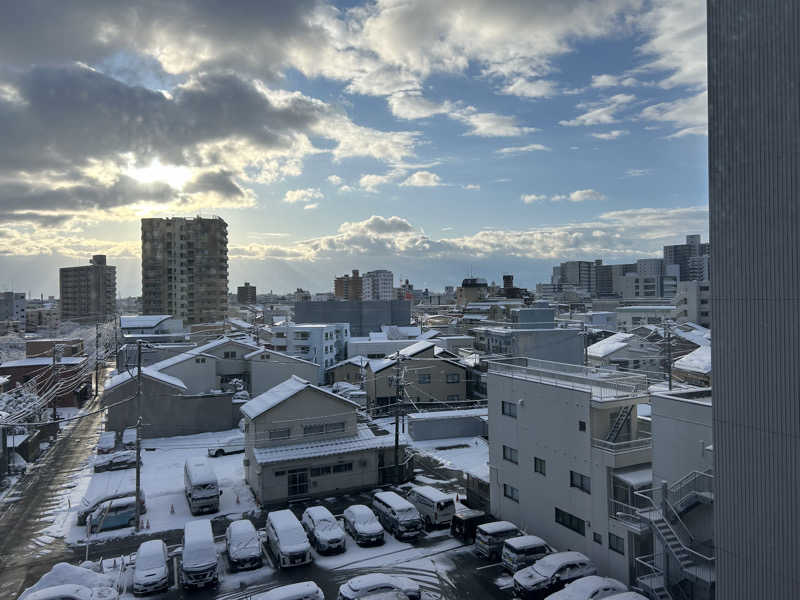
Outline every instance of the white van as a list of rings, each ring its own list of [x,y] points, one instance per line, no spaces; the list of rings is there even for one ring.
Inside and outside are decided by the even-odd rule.
[[[310,581],[306,581],[273,588],[265,593],[261,593],[250,596],[250,600],[325,600],[323,592],[316,583]]]
[[[455,502],[453,497],[431,486],[415,486],[410,489],[406,497],[416,508],[422,517],[425,525],[428,530],[436,527],[445,525],[449,527],[455,512]]]
[[[219,499],[222,493],[219,489],[217,477],[205,458],[191,458],[186,460],[184,471],[185,494],[192,514],[208,512],[217,512],[219,508]]]
[[[504,542],[501,557],[503,567],[513,574],[521,569],[530,565],[547,555],[555,552],[546,542],[537,536],[529,535],[522,536],[514,537],[508,539]]]
[[[485,523],[477,527],[474,551],[479,555],[485,556],[489,560],[499,559],[501,554],[503,544],[507,539],[523,535],[523,532],[515,525],[508,521],[494,521],[496,522]]]
[[[414,505],[394,492],[388,491],[386,492],[376,492],[373,496],[373,507],[383,527],[398,539],[414,538],[423,534],[422,519]]]
[[[309,564],[312,560],[311,547],[304,529],[300,522],[291,510],[285,509],[268,513],[265,527],[269,547],[280,568]]]
[[[187,522],[184,531],[181,571],[181,579],[184,587],[199,587],[209,584],[216,584],[218,580],[218,553],[214,541],[210,520],[206,519]]]

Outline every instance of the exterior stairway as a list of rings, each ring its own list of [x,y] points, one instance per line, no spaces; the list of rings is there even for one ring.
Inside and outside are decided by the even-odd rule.
[[[611,442],[616,442],[620,432],[630,418],[633,409],[633,405],[628,405],[623,407],[622,407],[612,427],[607,434],[606,441]]]
[[[674,531],[662,516],[651,521],[652,526],[664,544],[669,550],[672,555],[680,564],[682,569],[686,569],[694,564],[692,557],[678,538]]]

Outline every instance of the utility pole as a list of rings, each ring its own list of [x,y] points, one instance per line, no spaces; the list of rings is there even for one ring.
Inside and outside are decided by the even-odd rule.
[[[584,366],[588,366],[588,330],[585,321],[582,324],[582,333],[584,344],[584,351],[583,362]]]
[[[53,387],[57,389],[58,383],[58,375],[57,352],[57,345],[54,340],[53,347],[53,360],[52,364],[53,374]],[[55,421],[57,420],[56,400],[56,395],[55,393],[52,402],[52,420]]]
[[[395,432],[394,453],[395,475],[395,481],[398,485],[401,481],[401,471],[399,457],[400,402],[404,394],[404,383],[402,375],[401,360],[401,356],[399,352],[396,359],[395,380],[395,389],[396,393],[395,404]]]
[[[667,352],[667,362],[668,384],[668,389],[671,390],[673,389],[672,380],[672,358],[671,335],[671,330],[669,324],[665,323],[666,336]]]
[[[95,359],[95,378],[94,393],[95,399],[98,395],[99,379],[99,358],[100,336],[100,324],[99,321],[96,325],[96,336]]]
[[[141,422],[142,424],[141,411],[142,379],[142,341],[137,339],[137,410],[136,433],[136,465],[135,484],[136,490],[135,513],[136,517],[135,530],[138,534],[140,530],[140,508],[141,486]]]

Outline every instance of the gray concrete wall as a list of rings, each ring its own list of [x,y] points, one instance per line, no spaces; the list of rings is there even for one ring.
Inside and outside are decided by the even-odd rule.
[[[206,393],[218,387],[218,379],[215,364],[215,359],[209,357],[194,357],[171,366],[161,369],[163,373],[177,377],[187,386],[186,394],[195,394]],[[202,360],[205,358],[205,362],[195,362],[198,360]]]
[[[295,303],[295,315],[294,322],[299,323],[334,323],[345,322],[350,324],[350,336],[366,336],[372,331],[380,331],[381,325],[410,325],[411,302],[403,300],[387,301],[306,302]]]
[[[520,331],[512,344],[512,353],[516,356],[520,356],[574,364],[583,364],[584,344],[584,338],[578,329],[550,329],[548,330]]]
[[[281,383],[293,375],[300,377],[316,385],[324,383],[324,381],[319,381],[319,366],[305,361],[300,361],[278,353],[265,352],[267,359],[255,358],[249,360],[251,396],[254,397]]]
[[[708,0],[709,101],[709,199],[712,254],[712,309],[714,396],[716,567],[717,599],[793,598],[800,587],[800,512],[797,505],[800,492],[800,302],[800,182],[798,167],[800,128],[800,53],[797,36],[800,29],[800,3],[794,1]]]
[[[704,449],[713,443],[712,426],[712,406],[707,403],[680,400],[667,394],[654,394],[651,398],[651,430],[653,438],[653,483],[657,486],[661,480],[671,484],[693,471],[705,471],[713,466],[713,454]]]
[[[488,423],[477,416],[465,417],[425,418],[419,419],[409,416],[408,421],[408,433],[413,440],[424,440],[450,438],[478,436],[486,435],[488,431]]]

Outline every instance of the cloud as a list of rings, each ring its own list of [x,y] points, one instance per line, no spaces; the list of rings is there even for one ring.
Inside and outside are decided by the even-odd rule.
[[[466,190],[475,191],[480,190],[481,186],[478,184],[464,184],[466,185],[462,185],[462,189]]]
[[[559,195],[555,195],[551,197],[551,201],[558,201],[567,200],[571,202],[578,203],[586,201],[601,201],[606,199],[605,195],[592,189],[584,189],[580,190],[577,190],[569,194]]]
[[[442,231],[452,231],[453,229],[453,227],[447,226],[441,228]]]
[[[591,133],[590,135],[598,139],[605,140],[613,140],[623,136],[629,134],[629,130],[611,130],[611,131],[600,133]]]
[[[626,176],[631,177],[638,177],[647,175],[651,173],[653,169],[628,169],[626,172]]]
[[[590,86],[594,88],[621,87],[634,87],[642,84],[636,78],[628,76],[622,76],[606,74],[602,74],[600,75],[593,75]]]
[[[396,168],[384,174],[366,174],[361,176],[359,180],[359,186],[367,192],[377,192],[377,188],[388,183],[396,181],[401,178],[406,174],[406,170]]]
[[[314,200],[323,198],[324,196],[318,188],[306,188],[286,191],[283,201],[290,204],[299,203],[308,203]]]
[[[554,96],[558,90],[557,82],[543,79],[534,80],[530,80],[522,78],[517,78],[502,89],[502,93],[527,98],[548,98]]]
[[[549,151],[552,149],[542,144],[535,143],[537,144],[530,144],[522,146],[505,147],[497,150],[496,149],[495,153],[502,154],[512,154],[528,152],[535,151]]]
[[[319,207],[319,203],[310,203],[312,204],[307,204],[302,208],[305,210],[313,210],[318,208]]]
[[[436,174],[429,171],[417,171],[410,176],[405,180],[399,184],[402,187],[436,187],[444,185],[439,176]]]
[[[687,135],[708,135],[708,109],[707,90],[695,95],[670,102],[664,102],[646,107],[641,113],[640,118],[647,120],[671,123],[678,129],[668,137],[673,138],[683,137]]]
[[[571,120],[564,120],[558,122],[563,126],[588,126],[609,124],[618,122],[616,114],[621,108],[635,100],[635,96],[628,94],[617,94],[602,102],[596,103],[578,105],[578,108],[589,108],[588,111]]]
[[[473,107],[469,106],[451,114],[454,118],[468,125],[470,129],[465,135],[484,137],[515,137],[538,131],[535,127],[520,126],[514,117],[488,112],[479,112]]]
[[[339,176],[334,174],[327,177],[327,181],[333,185],[338,186],[340,186],[345,181]]]
[[[547,196],[545,195],[529,194],[525,194],[521,196],[521,200],[526,204],[530,204],[540,202],[547,200]]]

